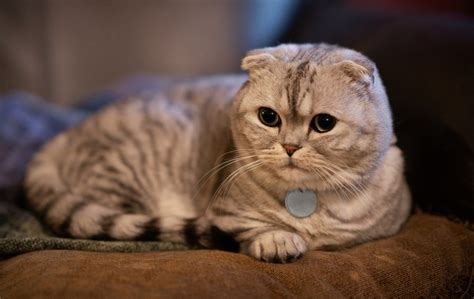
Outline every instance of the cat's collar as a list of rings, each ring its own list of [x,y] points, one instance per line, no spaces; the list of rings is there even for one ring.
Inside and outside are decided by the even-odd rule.
[[[311,190],[294,189],[287,192],[285,198],[285,205],[288,212],[293,216],[297,218],[305,218],[310,216],[317,210],[318,204],[318,198],[316,193]]]

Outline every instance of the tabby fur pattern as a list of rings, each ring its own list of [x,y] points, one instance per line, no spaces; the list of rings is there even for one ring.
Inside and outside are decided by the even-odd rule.
[[[341,248],[395,234],[406,220],[410,209],[410,194],[405,180],[403,156],[396,143],[388,100],[375,64],[359,52],[326,44],[284,45],[250,51],[241,63],[248,76],[216,76],[181,84],[157,94],[138,95],[105,108],[79,125],[60,134],[51,141],[34,157],[27,172],[26,183],[29,204],[54,232],[62,236],[86,239],[121,240],[160,240],[237,251],[267,262],[291,262],[309,250]],[[317,211],[307,218],[295,218],[285,208],[284,199],[287,192],[294,189],[313,190],[320,201]],[[312,117],[322,113],[333,115],[337,121],[332,131],[321,133],[311,128]],[[263,106],[277,112],[281,123],[273,128],[263,124],[258,115]],[[294,145],[298,149],[290,156],[283,145]]]

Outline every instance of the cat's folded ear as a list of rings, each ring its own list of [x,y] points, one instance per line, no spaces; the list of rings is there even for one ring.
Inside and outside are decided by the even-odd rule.
[[[348,60],[344,60],[336,64],[338,68],[344,72],[348,76],[356,82],[362,83],[364,85],[369,86],[374,83],[374,77],[375,65],[369,61],[360,61]]]
[[[273,61],[277,60],[273,55],[267,52],[256,50],[254,51],[250,51],[242,60],[241,66],[242,70],[250,72],[260,69],[264,68],[269,65],[271,61]]]
[[[270,47],[252,50],[253,51],[248,52],[246,56],[242,59],[241,67],[244,71],[248,71],[251,77],[258,77],[258,74],[264,74],[267,72],[271,73],[271,69],[275,66],[275,62],[289,62],[302,50],[307,49],[313,46],[309,44],[300,45],[290,44],[283,44],[276,47]]]

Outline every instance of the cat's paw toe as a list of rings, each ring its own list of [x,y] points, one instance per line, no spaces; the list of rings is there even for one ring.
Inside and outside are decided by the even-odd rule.
[[[294,233],[283,231],[271,231],[259,235],[249,244],[247,253],[251,256],[259,260],[276,263],[283,263],[292,262],[301,257],[307,250],[307,244],[300,236]]]

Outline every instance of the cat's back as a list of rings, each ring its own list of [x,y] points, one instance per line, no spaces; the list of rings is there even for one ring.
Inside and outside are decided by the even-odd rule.
[[[58,158],[62,156],[61,151],[70,151],[72,145],[84,142],[100,139],[106,143],[116,144],[121,143],[113,137],[118,134],[128,138],[132,130],[135,134],[145,133],[150,126],[158,127],[163,130],[182,130],[187,127],[194,128],[201,122],[211,120],[218,121],[215,116],[227,117],[226,113],[230,108],[231,100],[247,77],[240,75],[222,75],[220,76],[211,76],[198,79],[190,79],[175,83],[159,92],[153,92],[143,91],[119,100],[95,113],[76,126],[59,134],[44,146],[40,153],[50,152]],[[97,135],[103,135],[101,139]],[[209,119],[210,115],[215,118]]]
[[[136,124],[138,119],[166,122],[163,118],[174,118],[184,122],[189,122],[185,118],[190,118],[211,112],[217,109],[227,109],[238,90],[246,79],[246,76],[240,75],[220,75],[218,76],[211,76],[195,79],[188,79],[180,80],[159,92],[151,92],[144,90],[136,94],[120,100],[105,108],[85,121],[85,125],[92,124],[99,119],[107,123],[107,120],[116,119],[123,123]]]

